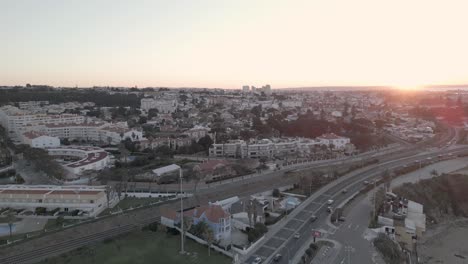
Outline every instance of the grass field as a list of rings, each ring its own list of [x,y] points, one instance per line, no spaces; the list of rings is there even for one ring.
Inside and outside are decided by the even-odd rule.
[[[180,255],[180,236],[167,234],[163,231],[154,232],[148,231],[138,231],[127,235],[91,246],[78,249],[57,257],[45,260],[41,264],[60,264],[64,263],[71,264],[93,263],[114,264],[124,264],[128,263],[135,264],[152,264],[156,263],[167,264],[191,263],[198,264],[215,264],[232,263],[231,259],[211,249],[211,256],[208,256],[208,248],[187,238],[185,249],[191,254],[189,255]]]

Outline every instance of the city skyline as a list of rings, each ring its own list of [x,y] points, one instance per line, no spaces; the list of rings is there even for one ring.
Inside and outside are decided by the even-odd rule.
[[[162,1],[143,1],[136,5],[128,1],[104,1],[97,3],[90,1],[71,2],[47,1],[2,1],[0,11],[0,30],[6,38],[0,45],[0,75],[1,85],[47,84],[54,86],[80,87],[103,86],[240,88],[246,84],[258,86],[268,83],[275,88],[322,86],[395,86],[401,88],[413,88],[425,85],[468,83],[468,77],[464,69],[468,68],[468,38],[461,33],[468,21],[463,12],[468,6],[464,1],[441,2],[437,1],[395,1],[391,2],[360,0],[347,3],[336,1],[301,1],[294,4],[276,1],[263,2],[237,1],[175,1],[170,3]]]

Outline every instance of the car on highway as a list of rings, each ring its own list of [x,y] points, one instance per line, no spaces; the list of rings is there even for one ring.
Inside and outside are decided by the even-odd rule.
[[[261,257],[257,257],[250,263],[255,264],[260,264],[262,262],[262,258]]]
[[[329,205],[333,204],[334,200],[329,200],[327,201],[328,205]]]
[[[278,253],[278,254],[275,255],[273,259],[274,262],[279,262],[280,259],[281,261],[282,255]]]
[[[315,222],[317,220],[317,216],[316,215],[312,215],[310,219],[311,222]]]
[[[364,181],[363,183],[364,185],[368,185],[370,183],[368,181]]]
[[[300,238],[300,234],[299,233],[295,233],[294,237],[295,239],[299,239]]]

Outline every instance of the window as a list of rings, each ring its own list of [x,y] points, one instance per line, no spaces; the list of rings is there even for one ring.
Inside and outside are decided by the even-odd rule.
[[[90,203],[94,203],[94,200],[90,200]]]

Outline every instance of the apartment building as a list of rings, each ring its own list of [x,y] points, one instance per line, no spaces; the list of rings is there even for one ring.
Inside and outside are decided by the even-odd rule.
[[[44,185],[2,185],[0,188],[0,208],[9,208],[30,210],[33,211],[37,208],[45,208],[49,211],[59,208],[60,211],[69,212],[75,210],[79,210],[85,212],[87,216],[92,217],[97,215],[107,207],[107,199],[105,186],[66,186]],[[112,201],[115,198],[114,195],[110,195]]]

